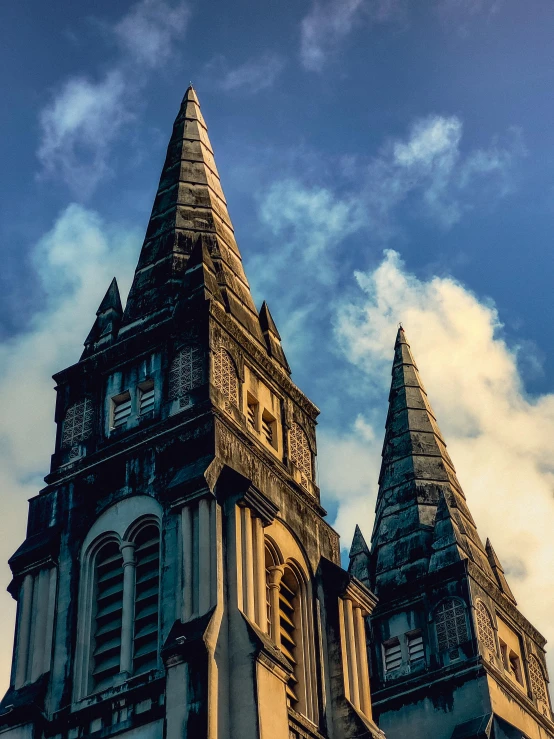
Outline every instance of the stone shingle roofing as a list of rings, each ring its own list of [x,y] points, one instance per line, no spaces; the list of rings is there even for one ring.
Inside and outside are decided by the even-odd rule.
[[[480,538],[430,403],[404,330],[400,328],[396,337],[391,386],[374,527],[372,539],[373,585],[377,593],[386,588],[402,584],[464,558],[472,559],[490,579],[495,580],[485,549]]]
[[[194,88],[190,86],[186,92],[175,122],[139,261],[123,318],[120,335],[139,330],[145,321],[157,322],[167,317],[178,300],[182,289],[182,278],[190,255],[198,242],[206,246],[215,267],[217,281],[227,309],[257,341],[265,345],[258,319],[258,315],[243,268],[241,256],[235,238],[206,126]]]

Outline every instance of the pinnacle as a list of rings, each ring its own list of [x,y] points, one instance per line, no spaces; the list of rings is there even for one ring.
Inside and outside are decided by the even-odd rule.
[[[96,314],[99,315],[111,309],[116,311],[118,313],[122,315],[123,311],[117,281],[115,277],[114,277],[98,309]]]
[[[475,561],[490,579],[494,577],[452,462],[422,381],[404,329],[399,326],[395,342],[391,385],[376,509],[376,517],[372,540],[372,556],[377,559],[374,569],[376,574],[375,590],[426,574],[432,564],[433,569],[446,565],[451,558],[466,557]]]

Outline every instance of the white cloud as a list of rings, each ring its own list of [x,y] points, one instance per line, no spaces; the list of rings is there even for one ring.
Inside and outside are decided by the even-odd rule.
[[[172,4],[159,0],[143,0],[130,8],[127,14],[110,31],[119,43],[122,52],[105,74],[96,78],[74,76],[63,82],[39,116],[41,135],[37,153],[42,167],[42,176],[59,177],[81,198],[87,198],[99,183],[110,171],[109,163],[112,146],[121,134],[124,126],[135,117],[138,101],[138,93],[146,83],[152,70],[163,65],[175,50],[175,42],[182,37],[189,14],[187,5],[182,1]]]
[[[138,63],[151,68],[158,67],[167,61],[173,53],[173,41],[184,33],[190,14],[188,6],[181,1],[173,5],[162,0],[143,0],[130,9],[129,13],[116,25],[114,31],[125,52]]]
[[[285,67],[285,59],[278,54],[267,52],[258,57],[250,59],[240,66],[229,69],[226,57],[218,57],[210,63],[209,67],[217,69],[220,79],[219,86],[227,92],[241,91],[248,94],[253,94],[272,86]]]
[[[133,117],[129,105],[126,82],[120,71],[114,70],[97,83],[85,78],[71,78],[65,83],[49,106],[44,109],[40,115],[41,137],[38,154],[44,173],[50,176],[58,175],[79,195],[86,197],[93,191],[98,183],[109,171],[109,155],[110,146],[119,134],[121,127]]]
[[[84,340],[94,320],[96,310],[114,275],[126,277],[120,284],[123,295],[127,293],[139,245],[138,235],[123,229],[108,228],[96,214],[77,205],[70,205],[60,216],[52,229],[35,247],[33,262],[46,302],[31,321],[26,331],[0,344],[0,403],[3,409],[0,418],[0,488],[3,499],[2,527],[0,541],[0,567],[3,582],[7,584],[10,578],[7,560],[24,539],[28,498],[37,494],[43,484],[42,479],[48,468],[48,461],[54,445],[54,399],[52,374],[77,361]],[[15,614],[14,602],[4,591],[0,596],[0,629],[4,635],[13,634]],[[0,694],[7,686],[11,656],[11,641],[9,637],[0,644]]]
[[[324,2],[315,0],[309,13],[301,22],[301,59],[305,68],[311,71],[321,71],[325,65],[329,54],[336,50],[340,43],[352,30],[366,4],[366,0],[328,0]]]
[[[274,262],[273,268],[269,270],[269,278],[279,279],[278,274],[279,269],[290,269],[291,260],[301,263],[313,270],[320,281],[327,283],[332,279],[333,267],[333,249],[344,239],[361,228],[365,221],[362,204],[355,197],[337,198],[329,189],[322,187],[306,187],[293,178],[274,182],[264,195],[260,205],[259,217],[261,221],[281,242],[279,250],[267,255],[260,256],[267,272],[267,260]]]
[[[554,503],[554,393],[528,398],[518,370],[517,349],[509,347],[499,335],[501,326],[496,308],[490,301],[482,300],[454,279],[437,277],[424,281],[407,272],[397,253],[389,251],[376,270],[355,275],[361,291],[358,301],[343,302],[337,314],[335,334],[347,359],[359,369],[374,392],[367,397],[367,406],[375,411],[347,435],[327,432],[320,441],[322,490],[333,493],[339,504],[337,523],[345,545],[350,541],[355,523],[359,523],[369,539],[375,500],[393,346],[398,320],[403,322],[430,399],[483,539],[489,536],[503,564],[523,612],[552,643],[554,634],[551,615],[554,609],[554,595],[550,584],[554,565],[554,541],[551,535]],[[335,470],[344,468],[344,459],[350,460],[344,482]],[[374,416],[377,407],[382,418],[377,423]]]

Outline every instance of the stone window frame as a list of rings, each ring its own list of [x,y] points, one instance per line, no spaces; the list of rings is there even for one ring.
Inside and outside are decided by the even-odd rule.
[[[442,655],[447,655],[450,662],[460,659],[460,645],[468,641],[470,637],[470,626],[468,618],[468,609],[467,605],[462,598],[455,596],[447,596],[438,603],[433,610],[433,618],[435,635],[438,653]],[[439,635],[438,621],[437,616],[440,608],[445,606],[448,603],[456,604],[461,607],[463,613],[456,616],[456,642],[449,644],[447,640],[446,647],[441,647],[441,639]],[[461,617],[463,614],[464,631],[458,634],[458,621]]]
[[[479,643],[487,650],[490,662],[493,663],[495,658],[498,658],[499,654],[497,635],[497,629],[491,612],[482,599],[476,599],[474,608],[476,633]]]
[[[527,668],[529,676],[529,684],[533,700],[536,702],[538,710],[549,719],[551,720],[551,717],[547,685],[545,675],[545,671],[539,659],[534,654],[530,654],[527,661]]]
[[[193,341],[178,346],[172,356],[169,365],[168,372],[167,397],[172,405],[171,412],[176,412],[190,406],[190,392],[205,383],[205,356],[201,345]]]
[[[60,443],[60,449],[70,449],[70,459],[79,456],[80,452],[80,444],[88,439],[92,436],[94,429],[94,404],[91,396],[84,396],[70,405],[66,409],[62,423]],[[75,421],[78,414],[82,415],[82,421],[80,421],[80,428],[77,430]]]
[[[216,387],[225,399],[225,409],[228,410],[233,406],[241,411],[241,381],[237,363],[231,353],[223,344],[219,344],[212,352],[212,379],[214,387]],[[228,364],[219,368],[217,363],[221,361],[221,365]],[[229,385],[229,390],[227,391],[226,385]],[[225,377],[227,371],[229,376]]]
[[[144,527],[156,524],[160,533],[160,554],[161,550],[161,533],[162,509],[158,502],[149,496],[141,495],[127,498],[113,505],[101,514],[89,531],[81,547],[80,566],[80,582],[78,602],[77,629],[78,638],[75,651],[73,703],[96,695],[126,681],[133,673],[134,616],[135,592],[133,551],[135,538]],[[94,688],[92,680],[95,603],[95,582],[96,556],[109,541],[118,543],[122,552],[125,582],[123,598],[126,610],[123,614],[122,635],[121,660],[124,656],[124,663],[120,662],[120,672],[114,677],[113,684],[98,691]],[[158,620],[161,616],[161,561],[158,600]],[[159,660],[159,647],[158,643],[158,664]]]
[[[308,484],[308,480],[314,482],[314,452],[312,448],[308,434],[302,425],[296,421],[292,421],[289,430],[289,456],[291,461],[300,472],[301,482],[305,488]],[[300,458],[293,450],[296,448],[300,453]]]

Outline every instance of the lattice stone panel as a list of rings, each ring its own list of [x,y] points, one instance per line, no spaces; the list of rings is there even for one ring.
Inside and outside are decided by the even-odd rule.
[[[202,384],[203,380],[203,355],[199,346],[186,346],[178,352],[171,363],[169,377],[169,396],[170,400],[175,400],[183,398],[188,392]]]
[[[290,444],[290,456],[292,461],[298,468],[308,479],[312,480],[312,456],[307,437],[300,425],[293,421],[289,434]]]
[[[214,355],[213,366],[213,378],[215,387],[235,406],[239,407],[238,376],[234,364],[228,352],[221,346]]]
[[[451,600],[440,605],[436,612],[435,620],[439,651],[448,651],[453,649],[463,642],[467,641],[468,637],[467,625],[464,606],[458,600]]]
[[[538,661],[532,654],[529,658],[528,666],[532,692],[536,700],[548,704],[547,692],[542,670]]]
[[[476,618],[479,638],[485,647],[492,652],[496,654],[496,648],[493,628],[490,616],[484,604],[479,600],[476,606]]]
[[[93,421],[93,405],[91,400],[87,398],[74,404],[68,409],[63,423],[62,440],[62,447],[70,447],[90,437],[92,433]]]

